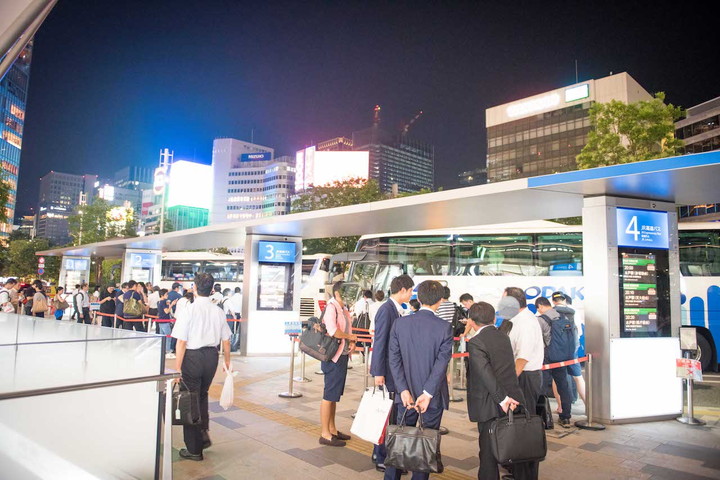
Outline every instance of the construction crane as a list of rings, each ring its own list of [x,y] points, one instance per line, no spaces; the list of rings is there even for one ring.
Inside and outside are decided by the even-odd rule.
[[[402,131],[402,135],[406,135],[408,132],[411,126],[420,118],[424,111],[420,110],[408,123],[403,126]]]

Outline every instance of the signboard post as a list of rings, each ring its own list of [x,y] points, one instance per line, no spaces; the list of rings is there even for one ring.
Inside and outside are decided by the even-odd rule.
[[[676,420],[682,423],[692,426],[701,426],[707,423],[694,417],[694,400],[693,395],[694,385],[694,381],[702,381],[702,368],[700,360],[691,359],[691,354],[697,350],[697,336],[696,329],[692,327],[680,327],[680,334],[681,348],[685,357],[676,359],[676,376],[685,379],[687,396],[687,410],[685,415],[677,418]]]

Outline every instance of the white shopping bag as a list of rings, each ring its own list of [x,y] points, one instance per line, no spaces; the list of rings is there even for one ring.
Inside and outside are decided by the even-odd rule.
[[[227,369],[223,361],[223,369],[226,373],[224,384],[219,402],[220,406],[226,410],[227,410],[233,405],[234,399],[234,379],[233,372]]]
[[[351,433],[362,439],[378,445],[383,435],[393,404],[388,392],[384,389],[378,389],[374,388],[365,391],[362,398],[351,427]]]

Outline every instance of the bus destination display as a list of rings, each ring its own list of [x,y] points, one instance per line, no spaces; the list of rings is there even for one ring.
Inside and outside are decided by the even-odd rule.
[[[656,255],[650,254],[621,253],[623,278],[621,288],[623,299],[624,331],[628,333],[653,333],[658,331],[658,303],[657,270]]]

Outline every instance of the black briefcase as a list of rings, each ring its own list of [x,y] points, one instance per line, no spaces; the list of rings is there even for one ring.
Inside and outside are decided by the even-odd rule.
[[[490,448],[498,464],[512,464],[531,461],[540,461],[545,458],[547,451],[546,437],[542,419],[536,415],[531,415],[524,407],[525,413],[516,415],[510,409],[507,416],[496,419],[490,424],[489,431],[491,443]]]
[[[181,380],[182,388],[174,388],[172,394],[173,398],[172,409],[172,425],[184,425],[188,426],[197,425],[201,423],[199,400],[199,396],[197,392],[192,392],[188,390],[186,385]]]
[[[536,414],[541,417],[543,423],[544,429],[549,430],[554,429],[554,422],[552,413],[551,408],[548,397],[545,395],[540,395],[538,399],[536,410]]]
[[[327,308],[323,311],[319,319],[315,317],[308,318],[308,327],[304,330],[300,336],[300,340],[299,349],[306,354],[318,360],[327,362],[334,357],[339,347],[341,340],[328,335],[326,327],[322,321]]]
[[[438,430],[422,427],[422,414],[418,412],[418,426],[414,427],[405,425],[406,410],[398,425],[387,425],[385,444],[387,454],[384,463],[386,467],[390,466],[407,471],[426,473],[442,473],[444,469],[441,458],[440,448],[441,436]]]

